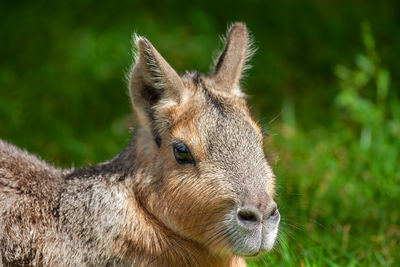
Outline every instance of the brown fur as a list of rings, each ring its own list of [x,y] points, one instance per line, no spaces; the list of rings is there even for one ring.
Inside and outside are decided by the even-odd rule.
[[[241,256],[251,256],[272,248],[276,235],[279,217],[274,200],[274,176],[264,157],[261,132],[259,126],[251,117],[239,84],[249,53],[249,39],[245,24],[237,23],[230,28],[225,49],[222,53],[214,71],[209,78],[194,72],[179,76],[162,57],[146,38],[136,37],[138,52],[130,77],[130,88],[132,103],[141,124],[130,144],[118,155],[110,161],[86,168],[66,170],[57,169],[6,142],[0,141],[0,265],[11,266],[19,265],[66,266],[246,266]],[[195,162],[188,164],[179,164],[174,157],[173,146],[177,140],[186,144]],[[253,217],[246,217],[249,212]]]

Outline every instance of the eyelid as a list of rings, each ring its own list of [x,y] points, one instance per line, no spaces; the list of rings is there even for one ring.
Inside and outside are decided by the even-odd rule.
[[[179,145],[184,145],[186,146],[184,142],[180,140],[176,139],[173,140],[166,145],[170,146]]]
[[[170,146],[174,146],[183,145],[187,148],[188,152],[190,155],[192,159],[192,164],[195,165],[196,165],[196,161],[194,156],[192,152],[191,151],[190,147],[183,142],[184,141],[177,139],[175,139],[173,140],[166,145]]]

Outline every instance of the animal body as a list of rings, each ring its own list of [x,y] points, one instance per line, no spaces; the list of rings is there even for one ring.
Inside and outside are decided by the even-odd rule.
[[[139,36],[134,37],[137,51],[129,77],[131,103],[138,118],[139,126],[129,145],[113,159],[97,165],[75,169],[59,169],[8,143],[0,140],[0,266],[246,266],[243,257],[255,256],[272,248],[276,239],[280,217],[274,198],[274,175],[265,158],[263,147],[263,137],[260,128],[250,115],[240,83],[251,50],[248,31],[243,23],[235,23],[228,31],[225,47],[216,62],[213,72],[208,77],[195,72],[187,72],[180,77],[147,39]]]

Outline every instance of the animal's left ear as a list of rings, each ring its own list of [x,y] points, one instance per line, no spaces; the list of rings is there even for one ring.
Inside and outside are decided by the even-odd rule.
[[[246,64],[253,52],[251,48],[251,43],[246,25],[243,23],[235,23],[230,28],[227,35],[225,47],[218,59],[214,69],[213,78],[220,91],[221,90],[240,96],[244,95],[240,89],[240,81],[246,68]]]

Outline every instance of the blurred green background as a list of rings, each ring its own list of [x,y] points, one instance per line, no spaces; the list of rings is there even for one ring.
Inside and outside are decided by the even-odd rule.
[[[0,5],[0,137],[39,155],[46,160],[63,167],[88,165],[111,158],[129,142],[132,116],[124,75],[131,63],[131,35],[135,31],[147,37],[180,73],[189,68],[208,73],[214,49],[220,46],[218,36],[225,32],[227,25],[234,21],[245,21],[254,35],[258,49],[246,82],[250,108],[270,135],[266,147],[277,176],[280,209],[283,218],[279,242],[274,252],[248,262],[253,266],[265,265],[294,266],[387,266],[400,264],[400,77],[400,1],[289,1],[253,1],[234,2],[225,0],[181,1],[4,1]]]

